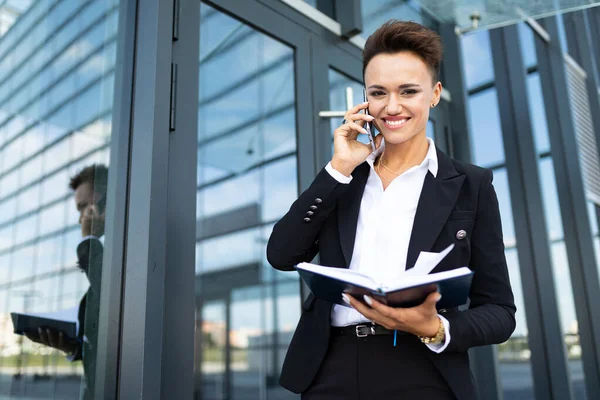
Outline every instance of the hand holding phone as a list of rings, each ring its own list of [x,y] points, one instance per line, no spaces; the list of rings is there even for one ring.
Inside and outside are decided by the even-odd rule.
[[[334,152],[331,163],[334,169],[346,176],[350,176],[353,170],[367,159],[375,147],[375,143],[370,131],[371,127],[368,123],[372,121],[373,117],[362,111],[368,109],[368,103],[364,102],[350,108],[344,115],[344,122],[337,128],[333,131],[334,143]],[[368,136],[371,143],[367,144],[361,141],[357,140],[360,134],[364,134]]]

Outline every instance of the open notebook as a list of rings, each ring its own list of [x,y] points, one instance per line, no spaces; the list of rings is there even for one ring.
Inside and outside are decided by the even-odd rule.
[[[27,332],[37,333],[38,328],[52,328],[62,332],[66,336],[71,339],[77,339],[78,323],[78,306],[72,308],[54,312],[40,313],[23,313],[11,312],[11,315],[14,329],[14,333],[22,335]]]
[[[430,293],[437,291],[443,295],[437,305],[439,309],[459,306],[466,303],[470,289],[473,273],[469,268],[463,267],[437,273],[430,273],[435,267],[453,248],[453,244],[440,253],[421,252],[414,267],[406,271],[396,280],[385,282],[377,282],[367,275],[344,268],[329,267],[308,263],[301,263],[296,266],[297,271],[316,297],[334,303],[349,307],[342,299],[342,293],[347,293],[362,301],[362,297],[366,294],[387,305],[394,307],[411,307],[421,304]]]

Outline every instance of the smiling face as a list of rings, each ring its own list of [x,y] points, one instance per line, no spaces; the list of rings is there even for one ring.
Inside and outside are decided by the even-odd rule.
[[[426,135],[426,128],[431,105],[439,103],[442,87],[440,81],[433,84],[431,71],[427,64],[417,55],[408,51],[403,51],[395,54],[381,53],[371,59],[365,70],[365,82],[369,104],[369,113],[376,119],[372,122],[382,134],[387,144],[395,145],[405,143],[420,138],[424,139]]]

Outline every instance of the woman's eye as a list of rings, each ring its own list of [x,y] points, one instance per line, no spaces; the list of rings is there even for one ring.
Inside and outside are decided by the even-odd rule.
[[[376,97],[383,96],[384,94],[384,93],[380,91],[375,91],[377,92],[372,92],[370,95],[374,97]]]
[[[407,89],[402,92],[403,95],[413,95],[418,93],[417,90],[411,89]]]

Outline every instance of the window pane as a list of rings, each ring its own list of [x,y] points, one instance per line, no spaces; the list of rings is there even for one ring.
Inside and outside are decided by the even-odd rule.
[[[91,163],[107,165],[111,133],[111,114],[117,45],[115,37],[119,0],[64,0],[52,1],[8,0],[0,8],[10,7],[14,18],[7,26],[2,19],[0,26],[0,344],[0,398],[72,399],[93,398],[99,316],[98,312],[102,268],[107,182],[107,168]],[[70,362],[63,350],[36,343],[21,335],[14,334],[10,312],[43,313],[69,310],[75,332],[66,332],[70,343],[84,358]],[[75,189],[70,188],[70,180],[85,167],[90,167],[75,183]],[[88,302],[79,309],[84,295]],[[88,212],[81,221],[81,212]]]
[[[521,46],[521,51],[525,67],[528,68],[537,65],[537,56],[535,47],[535,43],[534,34],[530,27],[524,23],[519,23],[518,26],[519,41]]]
[[[583,370],[579,340],[578,322],[575,310],[573,291],[571,281],[569,264],[567,256],[565,243],[563,239],[564,236],[553,163],[550,156],[539,160],[540,177],[541,181],[544,211],[548,228],[548,238],[551,249],[552,268],[561,324],[567,353],[570,377],[577,400],[585,398],[585,387],[583,383]]]
[[[361,36],[367,37],[371,34],[384,23],[391,18],[417,22],[435,30],[439,24],[425,12],[421,10],[420,6],[416,2],[412,1],[390,2],[389,0],[361,0],[361,6],[363,29]]]
[[[489,31],[480,31],[473,33],[461,36],[461,47],[464,61],[463,64],[467,88],[472,89],[482,84],[490,82],[494,80],[494,71],[489,34]]]
[[[469,130],[472,152],[474,163],[481,166],[491,166],[497,164],[503,164],[505,159],[500,118],[497,100],[496,89],[493,88],[468,97]]]
[[[521,278],[517,244],[515,236],[514,224],[507,173],[505,168],[501,168],[494,171],[494,178],[493,183],[498,199],[502,221],[505,246],[505,252],[511,285],[515,299],[515,304],[517,308],[516,319],[516,328],[511,337],[508,341],[497,346],[500,381],[505,399],[518,398],[534,399],[533,380],[530,358],[531,354],[529,349],[525,302]]]
[[[527,75],[527,87],[528,103],[530,111],[530,115],[534,136],[536,151],[539,154],[550,151],[550,141],[548,133],[546,116],[540,78],[539,73],[538,72]]]
[[[196,289],[197,299],[196,322],[198,342],[195,360],[197,379],[202,385],[195,394],[203,399],[237,398],[268,399],[298,398],[279,387],[277,380],[283,358],[300,313],[299,281],[296,275],[282,276],[274,273],[265,260],[266,232],[271,230],[271,224],[283,215],[297,196],[296,122],[293,49],[201,2],[198,133],[198,166],[196,268]]]

